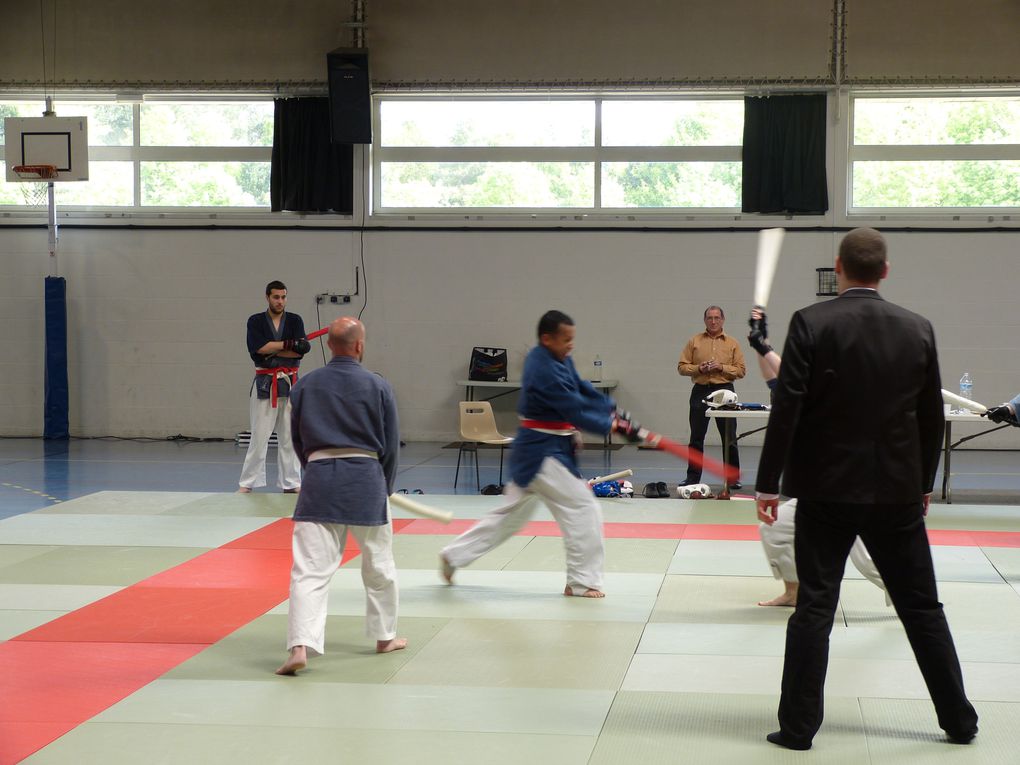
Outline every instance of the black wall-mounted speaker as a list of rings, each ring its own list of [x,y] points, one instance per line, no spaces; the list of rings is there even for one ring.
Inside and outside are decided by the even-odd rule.
[[[363,48],[340,48],[327,53],[331,132],[333,143],[350,144],[370,144],[372,140],[372,123],[368,51]]]

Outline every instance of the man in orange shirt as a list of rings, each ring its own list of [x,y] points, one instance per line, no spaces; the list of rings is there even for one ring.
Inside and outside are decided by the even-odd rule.
[[[689,412],[690,434],[689,447],[704,452],[704,441],[708,426],[707,407],[703,400],[714,391],[723,389],[733,391],[733,381],[744,377],[746,370],[744,359],[738,340],[724,333],[725,316],[721,307],[712,305],[704,311],[705,331],[694,335],[686,344],[681,354],[677,368],[680,375],[691,377],[693,381]],[[721,436],[725,439],[725,432],[729,429],[729,453],[722,455],[725,461],[739,470],[739,461],[736,437],[736,425],[734,419],[718,419],[716,423]],[[701,482],[701,469],[689,464],[685,480],[680,483],[681,487]],[[742,486],[739,480],[729,484],[730,488],[740,490]]]

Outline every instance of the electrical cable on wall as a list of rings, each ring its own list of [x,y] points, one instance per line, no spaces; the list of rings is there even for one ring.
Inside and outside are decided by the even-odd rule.
[[[366,184],[367,172],[366,161],[368,150],[367,146],[362,148],[362,175],[360,184],[362,193],[362,218],[359,232],[360,238],[360,251],[361,271],[364,279],[365,291],[364,302],[362,307],[358,314],[359,322],[368,304],[367,273],[365,267],[364,240],[364,232],[366,217],[367,206],[366,191]]]

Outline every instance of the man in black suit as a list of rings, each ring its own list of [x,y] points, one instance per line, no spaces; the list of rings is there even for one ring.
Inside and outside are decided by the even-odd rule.
[[[784,494],[799,498],[795,535],[795,554],[800,587],[796,608],[788,623],[778,731],[766,737],[773,743],[793,749],[808,749],[821,724],[829,639],[846,559],[856,536],[860,535],[876,564],[903,625],[935,706],[940,726],[954,743],[968,743],[977,732],[977,714],[965,696],[961,668],[937,591],[924,522],[937,469],[944,426],[939,369],[933,329],[927,319],[881,299],[876,287],[888,274],[885,240],[877,230],[862,228],[850,232],[841,242],[835,265],[840,297],[796,311],[790,325],[757,477],[758,517],[767,524],[776,519],[780,474]]]

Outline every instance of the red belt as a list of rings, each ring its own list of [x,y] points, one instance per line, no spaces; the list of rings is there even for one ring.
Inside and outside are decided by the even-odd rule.
[[[290,378],[291,387],[296,384],[298,369],[297,367],[278,367],[269,369],[255,368],[256,375],[272,375],[271,394],[271,403],[273,408],[277,408],[278,392],[278,383],[279,375],[282,374]]]
[[[520,426],[530,429],[557,430],[572,431],[577,429],[571,423],[559,421],[547,421],[527,419],[520,419]]]

